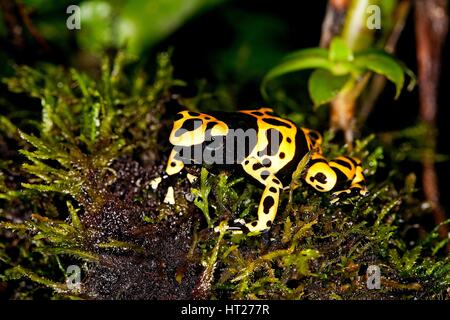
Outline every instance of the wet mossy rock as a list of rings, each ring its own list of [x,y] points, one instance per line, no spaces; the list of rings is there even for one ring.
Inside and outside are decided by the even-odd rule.
[[[183,83],[173,78],[168,54],[160,54],[155,75],[151,81],[141,71],[128,78],[123,69],[126,60],[120,52],[114,59],[105,59],[98,79],[79,72],[46,65],[35,69],[17,66],[15,77],[3,80],[12,93],[39,110],[22,116],[3,114],[0,118],[0,295],[10,298],[159,299],[212,299],[216,298],[255,299],[449,299],[450,262],[445,250],[446,241],[439,240],[436,230],[428,230],[416,224],[417,217],[429,214],[427,207],[416,198],[415,175],[403,177],[393,169],[385,177],[377,173],[379,166],[394,168],[399,165],[383,159],[387,152],[374,135],[358,141],[353,153],[363,159],[371,193],[368,197],[351,199],[338,206],[329,206],[329,195],[317,193],[303,185],[294,194],[292,203],[288,204],[288,194],[284,194],[277,219],[269,232],[260,236],[234,235],[226,232],[225,222],[237,218],[248,218],[255,214],[261,191],[242,177],[205,168],[193,168],[191,172],[200,178],[193,187],[183,175],[174,180],[176,206],[164,204],[164,183],[154,192],[150,181],[163,174],[168,148],[167,134],[172,110],[170,87]],[[381,275],[381,289],[371,289],[367,285],[367,268],[378,265]],[[81,267],[81,287],[73,289],[67,269],[71,264]],[[331,157],[342,152],[343,147],[330,142],[326,134],[325,153]],[[182,102],[195,109],[203,98],[193,97]],[[11,104],[6,97],[0,103]]]

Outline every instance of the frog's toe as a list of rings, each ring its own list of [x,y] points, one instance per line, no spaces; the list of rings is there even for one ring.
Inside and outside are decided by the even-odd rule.
[[[232,231],[235,234],[239,234],[246,233],[249,231],[244,220],[242,219],[236,219],[228,226],[228,230]]]

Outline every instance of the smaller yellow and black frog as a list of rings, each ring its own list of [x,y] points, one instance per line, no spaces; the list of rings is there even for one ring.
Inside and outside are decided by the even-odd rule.
[[[254,232],[262,232],[269,229],[273,223],[278,209],[280,193],[282,190],[293,189],[298,186],[299,178],[320,192],[333,192],[330,203],[335,204],[345,197],[367,195],[361,161],[355,157],[343,156],[328,160],[323,156],[321,146],[322,136],[316,131],[299,127],[291,121],[276,116],[269,107],[252,110],[242,110],[235,112],[214,112],[206,114],[186,110],[178,113],[173,125],[169,140],[173,147],[167,163],[166,172],[170,177],[177,174],[187,165],[195,164],[199,165],[207,164],[229,168],[240,169],[264,188],[258,210],[258,219],[247,223],[243,223],[230,229]],[[168,196],[173,199],[174,188],[170,187]]]

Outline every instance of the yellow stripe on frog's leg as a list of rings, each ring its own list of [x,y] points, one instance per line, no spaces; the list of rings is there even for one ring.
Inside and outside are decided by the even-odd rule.
[[[272,225],[277,213],[279,201],[280,191],[281,190],[278,186],[278,183],[273,185],[267,185],[264,190],[258,209],[258,219],[250,223],[246,223],[247,229],[251,232],[261,232],[269,229]],[[275,175],[270,175],[267,179],[276,179]]]
[[[176,159],[176,157],[178,152],[173,148],[169,156],[166,169],[166,173],[169,175],[173,175],[178,173],[184,168],[184,164],[182,160]]]
[[[352,181],[352,185],[356,185],[355,186],[359,184],[367,191],[365,187],[365,177],[364,177],[362,164],[360,160],[356,158],[351,158],[357,163],[355,172],[355,176]]]
[[[365,177],[364,177],[362,164],[360,160],[356,158],[351,158],[356,162],[356,166],[354,178],[352,180],[351,184],[349,188],[355,191],[360,194],[358,195],[364,196],[368,195],[368,192],[365,180]]]
[[[347,198],[350,197],[351,193],[351,190],[349,189],[345,189],[343,190],[337,191],[332,194],[330,202],[331,204],[335,204],[342,200],[343,198]]]
[[[333,204],[337,203],[343,199],[348,198],[359,195],[364,196],[368,195],[368,191],[366,186],[359,184],[353,184],[347,189],[337,191],[332,194],[332,199],[329,203]]]
[[[244,160],[244,161],[241,165],[246,172],[265,186],[261,200],[258,209],[258,220],[245,224],[249,232],[260,232],[269,229],[275,218],[277,212],[280,192],[283,188],[281,181],[266,167],[259,162],[256,158],[251,157]]]
[[[345,183],[345,182],[353,180],[355,176],[356,172],[357,162],[352,158],[344,156],[340,156],[331,160],[330,161],[329,163],[330,167],[334,168],[340,178],[340,183]]]

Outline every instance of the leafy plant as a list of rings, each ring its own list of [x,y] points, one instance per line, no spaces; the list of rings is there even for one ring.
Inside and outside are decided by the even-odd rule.
[[[410,75],[412,80],[414,79],[410,70],[392,56],[381,50],[366,50],[354,53],[347,45],[345,41],[339,37],[335,37],[332,41],[329,49],[321,48],[313,48],[303,49],[288,55],[277,65],[270,70],[264,78],[261,87],[263,95],[268,99],[267,88],[270,81],[286,74],[308,69],[315,69],[309,78],[308,87],[309,93],[315,107],[317,107],[327,103],[334,99],[338,94],[344,91],[354,90],[356,82],[370,71],[384,76],[396,85],[396,99],[404,86],[405,74]],[[414,85],[414,81],[411,81],[409,88]],[[353,95],[359,95],[360,92],[356,91]]]
[[[213,227],[212,226],[211,219],[209,212],[209,206],[208,197],[211,191],[211,187],[210,182],[208,179],[208,172],[206,168],[202,168],[201,172],[200,181],[200,189],[192,188],[192,192],[195,197],[194,203],[203,213],[206,219],[209,228]]]
[[[98,264],[102,256],[101,252],[132,252],[136,254],[143,254],[142,244],[130,241],[111,227],[99,230],[93,222],[103,215],[120,212],[121,201],[111,189],[120,171],[113,170],[113,163],[136,150],[156,145],[155,130],[145,130],[150,126],[157,127],[163,99],[174,82],[168,53],[158,56],[158,68],[153,86],[144,86],[145,79],[140,72],[132,82],[125,78],[122,69],[127,62],[122,52],[112,60],[104,59],[101,77],[98,81],[73,69],[68,71],[59,67],[47,65],[38,70],[24,66],[16,68],[16,76],[3,80],[14,93],[25,93],[38,100],[42,107],[42,118],[32,128],[18,129],[4,117],[1,122],[0,138],[8,136],[8,143],[14,142],[17,149],[9,153],[11,160],[3,159],[0,169],[0,236],[7,245],[0,247],[1,271],[4,279],[10,281],[25,278],[50,288],[57,294],[67,297],[73,294],[64,283],[57,282],[66,275],[60,260],[84,261]],[[6,253],[17,247],[21,251],[19,256],[12,258]],[[5,239],[12,236],[11,231],[21,241],[17,243]],[[63,272],[55,274],[54,261]]]
[[[83,48],[95,52],[110,47],[120,48],[124,46],[129,54],[138,54],[145,49],[152,46],[175,30],[189,18],[209,8],[219,4],[225,0],[196,0],[187,2],[182,0],[154,0],[150,2],[138,0],[127,1],[123,3],[112,3],[105,1],[89,1],[81,1],[80,8],[82,15],[82,22],[83,26],[77,35],[77,39]],[[151,25],[147,21],[152,21]]]

